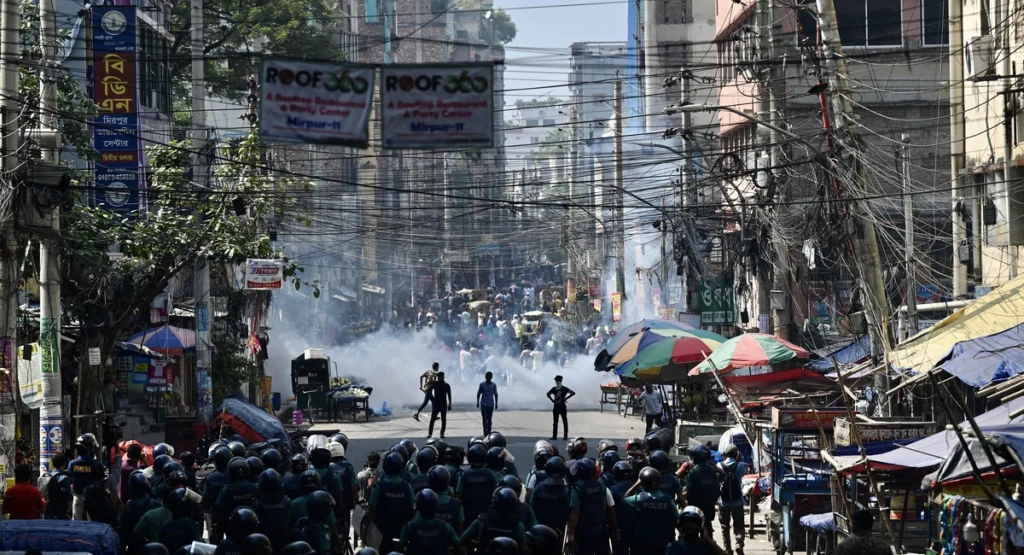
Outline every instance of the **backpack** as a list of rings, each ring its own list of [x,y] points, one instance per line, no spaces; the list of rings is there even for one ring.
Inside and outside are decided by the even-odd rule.
[[[734,460],[731,465],[723,463],[722,468],[725,472],[724,480],[721,485],[720,493],[722,502],[733,502],[742,498],[742,493],[739,482],[736,475],[736,471],[739,463]]]

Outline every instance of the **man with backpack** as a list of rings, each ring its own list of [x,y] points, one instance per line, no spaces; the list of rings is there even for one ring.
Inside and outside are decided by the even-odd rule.
[[[724,475],[721,483],[719,505],[719,518],[722,529],[722,537],[725,550],[728,555],[733,555],[730,534],[730,528],[735,536],[736,546],[736,555],[743,555],[745,529],[744,520],[744,499],[742,491],[742,478],[748,471],[747,465],[740,461],[740,455],[738,449],[735,445],[729,444],[723,453],[725,458],[718,466]]]
[[[51,471],[39,479],[39,486],[42,494],[47,501],[44,510],[45,519],[70,520],[72,509],[73,497],[71,476],[66,471],[68,458],[62,453],[58,453],[50,459]]]

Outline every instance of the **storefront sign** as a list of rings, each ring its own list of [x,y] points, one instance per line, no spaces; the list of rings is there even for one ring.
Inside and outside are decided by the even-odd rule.
[[[245,277],[246,289],[262,290],[281,289],[283,285],[283,265],[281,261],[268,259],[249,259],[246,263]]]
[[[372,104],[374,77],[374,67],[349,64],[311,62],[289,59],[271,59],[264,60],[261,73],[263,101],[261,102],[260,133],[265,140],[276,141],[343,145],[365,148],[368,144],[368,125]]]
[[[621,292],[614,292],[611,297],[612,303],[612,313],[613,321],[617,322],[621,320]]]
[[[670,306],[659,308],[659,319],[666,320],[676,320],[676,312],[675,307]]]
[[[922,438],[935,433],[935,423],[931,422],[900,422],[884,422],[876,423],[856,422],[857,435],[863,443]],[[835,441],[837,446],[849,446],[857,444],[848,417],[836,418],[835,425]]]
[[[494,116],[493,112],[494,64],[459,64],[419,65],[385,65],[382,69],[381,100],[383,149],[421,149],[490,148],[494,146]]]
[[[700,282],[700,294],[699,305],[701,316],[701,324],[708,325],[729,325],[736,322],[735,300],[732,286],[727,284],[726,280],[720,279],[707,279]]]
[[[144,385],[149,383],[150,373],[149,368],[150,366],[148,358],[136,357],[133,362],[131,377],[132,384],[140,384]]]
[[[772,425],[776,428],[817,430],[820,422],[821,427],[827,430],[833,429],[835,419],[848,414],[846,410],[822,410],[812,411],[808,409],[781,409],[772,407]]]

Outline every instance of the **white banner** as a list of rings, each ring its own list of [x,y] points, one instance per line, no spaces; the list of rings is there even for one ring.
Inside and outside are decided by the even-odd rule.
[[[445,64],[441,65],[386,65],[382,67],[381,94],[383,149],[487,148],[494,146],[493,92],[494,84],[494,64]]]
[[[275,141],[334,144],[362,147],[368,146],[368,124],[372,103],[374,79],[373,67],[334,63],[321,63],[287,59],[265,59],[262,67],[260,133],[265,140]]]
[[[281,261],[269,259],[250,259],[246,261],[245,272],[245,288],[258,290],[281,289],[283,285],[283,265]]]

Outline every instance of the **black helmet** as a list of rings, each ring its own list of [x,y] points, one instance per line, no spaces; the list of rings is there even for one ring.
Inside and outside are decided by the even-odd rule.
[[[241,555],[273,555],[273,549],[271,541],[264,534],[254,533],[246,537],[242,542],[240,551]]]
[[[485,441],[485,445],[489,448],[498,447],[503,448],[507,448],[507,442],[503,435],[499,432],[492,432],[486,437]]]
[[[184,470],[176,470],[170,473],[165,473],[164,481],[165,481],[167,485],[173,488],[181,488],[188,487],[189,483],[189,479]]]
[[[649,466],[644,468],[640,472],[639,477],[643,490],[649,492],[659,490],[661,486],[661,473],[655,468]]]
[[[612,473],[615,480],[618,482],[629,480],[632,474],[632,470],[628,461],[621,461],[616,463],[612,469]]]
[[[652,433],[652,434],[644,438],[646,449],[647,447],[648,452],[652,452],[660,450],[663,450],[663,447],[661,439],[659,436]]]
[[[491,447],[486,454],[486,464],[489,469],[494,470],[502,470],[504,467],[504,449],[500,447]]]
[[[549,459],[553,456],[552,452],[546,449],[543,449],[535,451],[534,456],[535,468],[541,470],[544,468],[547,461]]]
[[[246,460],[249,466],[250,472],[250,476],[257,477],[263,472],[264,468],[263,462],[260,458],[253,456],[249,456]]]
[[[670,470],[671,462],[668,454],[664,451],[656,450],[651,453],[649,460],[650,465],[661,473],[664,473]]]
[[[471,448],[473,445],[478,444],[484,445],[486,448],[486,443],[485,439],[481,436],[474,436],[469,439],[467,445],[467,449]]]
[[[567,450],[571,459],[578,459],[582,457],[586,454],[588,449],[586,439],[582,437],[576,437],[569,441],[567,445]]]
[[[584,457],[586,458],[578,459],[574,468],[574,475],[577,479],[590,480],[595,478],[597,469],[596,461],[593,459]]]
[[[271,448],[263,452],[260,456],[261,461],[265,469],[269,469],[280,470],[283,459],[282,455],[278,450]]]
[[[562,542],[558,534],[552,528],[538,523],[526,531],[526,539],[531,552],[535,555],[543,555],[561,553],[562,549]]]
[[[98,443],[94,434],[91,433],[87,433],[80,436],[76,441],[75,445],[81,455],[93,454],[98,448]]]
[[[406,450],[409,454],[410,459],[418,450],[418,449],[415,443],[408,439],[404,439],[399,442]]]
[[[326,519],[333,509],[334,501],[330,494],[325,491],[315,491],[308,496],[307,503],[307,510],[310,518],[319,521]]]
[[[545,474],[550,478],[565,478],[566,467],[564,459],[558,456],[551,456],[546,462],[544,468]]]
[[[691,534],[698,533],[703,529],[705,516],[702,510],[695,506],[686,506],[680,513],[678,523],[678,527],[686,533],[688,532]]]
[[[519,500],[518,496],[512,489],[505,487],[501,487],[494,493],[493,502],[494,509],[503,513],[509,514],[518,512],[518,506]]]
[[[300,490],[307,493],[319,490],[323,488],[322,477],[317,471],[311,469],[305,471],[301,474],[299,482]]]
[[[279,491],[283,488],[280,474],[272,468],[268,468],[259,475],[258,487],[260,492],[269,494]]]
[[[128,480],[129,490],[132,497],[137,497],[145,493],[148,494],[152,488],[150,483],[142,471],[138,470],[131,473]]]
[[[226,446],[220,445],[215,448],[212,453],[212,458],[214,462],[215,466],[218,471],[226,471],[229,463],[233,456],[231,451]]]
[[[159,443],[153,448],[152,453],[153,457],[158,457],[162,455],[167,455],[173,458],[175,452],[173,447],[166,443]]]
[[[229,463],[228,468],[229,477],[232,482],[246,480],[250,477],[250,469],[247,461],[240,457],[233,457]]]
[[[379,555],[379,552],[375,549],[371,547],[364,547],[357,552],[356,555]]]
[[[171,460],[170,462],[165,462],[161,470],[161,474],[166,480],[169,475],[173,472],[178,471],[183,471],[184,467],[178,461]]]
[[[519,477],[512,474],[508,474],[503,477],[498,487],[505,487],[513,490],[518,496],[522,494],[523,484]]]
[[[349,446],[349,441],[347,437],[344,433],[339,432],[331,436],[329,443],[337,443],[342,445],[347,451]]]
[[[329,466],[331,462],[331,453],[329,448],[325,446],[317,446],[312,451],[310,455],[310,461],[314,468],[325,468]]]
[[[294,474],[299,474],[306,471],[308,467],[308,460],[304,454],[297,454],[292,457],[290,461],[291,467],[291,472]]]
[[[443,466],[438,465],[430,468],[428,475],[428,487],[436,493],[440,494],[446,492],[449,488],[451,480],[451,475],[447,468]]]
[[[229,518],[227,533],[228,538],[238,543],[243,539],[250,535],[258,532],[259,522],[257,514],[250,507],[237,507],[231,514]]]
[[[467,456],[468,463],[472,466],[483,466],[487,460],[487,448],[482,444],[474,444],[468,449]]]
[[[616,450],[607,450],[601,454],[601,459],[602,469],[606,472],[608,472],[622,459]]]
[[[432,518],[436,513],[439,506],[439,500],[437,494],[431,489],[424,489],[417,494],[415,501],[417,511],[425,518]]]
[[[227,446],[231,453],[233,457],[240,457],[245,458],[247,455],[247,449],[243,443],[236,441],[232,441]]]
[[[445,453],[445,462],[455,467],[460,467],[463,463],[466,457],[466,453],[461,446],[452,445],[448,447]]]
[[[601,439],[598,444],[598,453],[602,454],[609,451],[613,451],[617,452],[617,446],[612,440],[608,439]]]
[[[140,555],[169,555],[167,547],[160,543],[155,542],[151,542],[146,544],[142,547]]]
[[[282,555],[314,555],[316,553],[308,543],[302,541],[298,541],[289,544],[285,546],[282,552]]]
[[[711,459],[711,453],[706,445],[699,445],[689,450],[690,456],[694,463],[699,464],[706,462]]]
[[[164,500],[164,502],[176,519],[188,513],[187,492],[184,488],[178,488],[168,493]]]
[[[173,459],[168,455],[162,455],[154,458],[153,468],[153,472],[154,476],[158,477],[162,477],[163,473],[163,469],[165,465],[173,461]]]
[[[405,466],[405,463],[400,453],[392,451],[385,455],[382,465],[385,474],[393,476],[400,474]]]
[[[546,440],[540,440],[535,443],[534,450],[535,455],[539,450],[546,450],[554,456],[559,454],[558,447]]]
[[[420,472],[426,472],[438,463],[438,455],[436,450],[432,447],[425,447],[419,450],[416,455],[416,465]]]
[[[400,443],[391,446],[390,452],[399,454],[402,460],[402,465],[407,464],[411,456],[405,446]]]
[[[432,446],[436,450],[439,455],[444,455],[449,447],[448,443],[443,439],[431,437],[427,439],[426,444],[428,446]]]
[[[519,546],[513,539],[506,537],[497,537],[492,539],[487,547],[486,555],[519,555]]]

